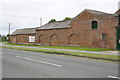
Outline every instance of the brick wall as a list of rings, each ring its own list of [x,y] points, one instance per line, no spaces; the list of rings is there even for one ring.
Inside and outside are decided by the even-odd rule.
[[[10,43],[16,44],[16,36],[10,36]]]
[[[37,31],[36,36],[36,43],[39,45],[45,45],[58,46],[63,46],[68,45],[68,39],[70,32],[71,34],[71,29],[53,29],[49,30],[45,30]]]
[[[43,45],[60,46],[76,46],[89,47],[106,48],[116,49],[116,31],[115,27],[117,26],[116,23],[117,21],[116,17],[109,15],[105,15],[103,16],[95,14],[91,14],[91,13],[87,11],[83,11],[81,14],[74,18],[71,24],[71,28],[67,29],[59,29],[43,30],[38,30],[36,33],[36,44],[39,45]],[[97,21],[98,23],[98,29],[92,29],[91,22],[93,21]],[[107,38],[104,40],[102,40],[102,34],[106,34]]]
[[[81,41],[81,46],[90,47],[106,48],[114,48],[115,50],[116,46],[116,32],[115,28],[116,24],[116,18],[112,16],[103,16],[92,14],[86,11],[84,12],[80,15],[81,16],[76,17],[72,23],[72,26],[77,29],[78,29],[79,33],[80,31]],[[91,22],[94,21],[94,20],[98,22],[98,29],[92,29]],[[106,34],[107,35],[107,39],[106,40],[102,40],[101,38],[102,34]],[[76,23],[77,25],[74,24]]]
[[[35,42],[30,43],[29,40],[29,36],[35,36],[35,34],[21,34],[23,35],[10,36],[10,41],[11,43],[24,44],[35,44]]]

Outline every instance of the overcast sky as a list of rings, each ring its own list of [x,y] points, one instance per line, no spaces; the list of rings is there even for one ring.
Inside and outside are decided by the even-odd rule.
[[[89,9],[96,10],[108,13],[115,13],[118,9],[118,4],[119,0],[0,0],[0,33],[2,33],[4,35],[8,34],[8,24],[11,23],[11,32],[15,31],[16,29],[25,28],[39,27],[40,26],[40,22],[39,18],[42,17],[43,23],[43,24],[47,23],[50,19],[56,19],[58,21],[62,20],[66,17],[70,17],[72,18],[76,16],[80,13],[85,9]]]

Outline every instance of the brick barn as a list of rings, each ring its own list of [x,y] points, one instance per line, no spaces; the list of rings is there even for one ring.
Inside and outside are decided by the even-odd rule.
[[[21,44],[35,44],[35,40],[31,41],[30,42],[30,38],[34,37],[33,38],[34,40],[36,32],[35,29],[37,28],[26,28],[24,29],[18,29],[11,34],[10,37],[10,43]]]
[[[49,23],[46,24],[41,27],[37,28],[36,29],[36,35],[35,33],[36,39],[36,45],[40,45],[55,46],[75,46],[88,47],[105,48],[116,49],[120,49],[120,40],[119,42],[120,36],[119,37],[120,33],[119,27],[120,29],[118,22],[119,24],[118,15],[119,11],[118,11],[114,14],[110,14],[98,11],[86,9],[74,18],[72,20],[60,21]],[[25,41],[23,41],[19,40],[20,43],[25,43]],[[12,43],[14,42],[13,39],[11,39]]]

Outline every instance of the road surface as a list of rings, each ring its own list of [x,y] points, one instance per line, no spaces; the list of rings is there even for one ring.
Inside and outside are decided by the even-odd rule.
[[[17,50],[9,49],[3,49],[2,52],[2,77],[5,78],[117,78],[118,76],[118,64],[107,62],[103,62],[99,61],[89,60],[81,58],[75,57],[62,56],[58,55],[45,54],[33,52]]]

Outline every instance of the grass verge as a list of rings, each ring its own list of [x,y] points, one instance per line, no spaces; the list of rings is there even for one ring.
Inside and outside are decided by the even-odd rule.
[[[24,45],[16,44],[6,43],[4,43],[8,45],[21,46],[25,46],[38,47],[45,48],[49,48],[62,49],[67,49],[74,50],[78,50],[91,51],[113,51],[113,49],[107,49],[101,48],[97,48],[83,47],[77,47],[63,46],[44,46],[30,45]]]
[[[41,49],[25,48],[23,47],[13,47],[7,46],[3,46],[3,48],[13,49],[20,50],[30,51],[41,52],[53,54],[59,54],[64,55],[68,55],[80,57],[92,58],[97,59],[107,60],[112,61],[119,61],[120,63],[120,56],[112,55],[96,54],[90,53],[77,52],[63,51],[55,50]]]

